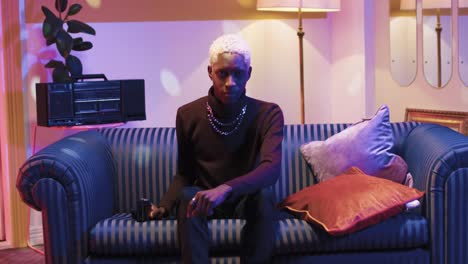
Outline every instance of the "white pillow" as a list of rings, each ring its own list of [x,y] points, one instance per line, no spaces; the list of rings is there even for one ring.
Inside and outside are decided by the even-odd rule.
[[[400,183],[404,181],[407,171],[407,163],[399,156],[390,152],[393,146],[393,133],[390,126],[389,109],[384,104],[370,120],[363,121],[347,128],[324,141],[312,141],[301,146],[300,150],[302,155],[313,171],[317,181],[321,182],[334,177],[343,173],[348,169],[353,166],[357,167],[367,174],[391,180]]]

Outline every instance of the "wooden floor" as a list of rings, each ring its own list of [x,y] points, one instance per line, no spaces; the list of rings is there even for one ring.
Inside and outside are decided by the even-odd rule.
[[[24,263],[33,264],[44,264],[45,260],[44,256],[37,252],[29,248],[21,248],[19,249],[6,249],[0,250],[0,263],[5,264],[26,264]]]

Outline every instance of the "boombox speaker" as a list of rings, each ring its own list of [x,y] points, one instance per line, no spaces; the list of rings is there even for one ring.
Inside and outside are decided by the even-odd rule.
[[[76,77],[73,82],[65,83],[36,83],[36,90],[37,112],[37,122],[39,126],[75,126],[125,122],[139,120],[146,120],[145,101],[145,85],[144,80],[140,79],[130,80],[109,80],[102,74],[88,75]],[[85,80],[101,78],[104,80],[98,81],[86,81]]]

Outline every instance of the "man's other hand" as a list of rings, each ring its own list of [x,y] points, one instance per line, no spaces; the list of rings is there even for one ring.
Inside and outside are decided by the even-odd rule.
[[[159,220],[167,216],[168,212],[166,208],[164,207],[157,207],[156,205],[152,204],[151,206],[151,210],[149,216],[150,220],[151,219]]]
[[[233,188],[225,184],[222,184],[215,188],[207,190],[197,192],[196,194],[190,202],[187,209],[186,217],[201,216],[208,216],[213,213],[213,209],[225,201],[232,189]]]

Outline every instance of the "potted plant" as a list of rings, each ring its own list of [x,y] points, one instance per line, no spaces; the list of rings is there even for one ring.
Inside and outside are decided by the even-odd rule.
[[[55,9],[58,13],[58,16],[48,8],[46,6],[42,6],[42,10],[45,16],[42,28],[43,35],[46,40],[47,46],[54,44],[56,44],[57,49],[64,60],[62,61],[52,59],[44,66],[47,68],[53,68],[52,78],[54,82],[71,82],[75,76],[81,76],[83,71],[82,64],[78,57],[71,54],[72,51],[83,51],[91,49],[93,46],[91,42],[87,41],[83,41],[82,37],[73,38],[70,34],[83,33],[94,35],[97,34],[92,27],[78,20],[71,19],[71,17],[79,13],[82,8],[81,4],[72,4],[67,11],[68,4],[68,0],[55,0]]]

